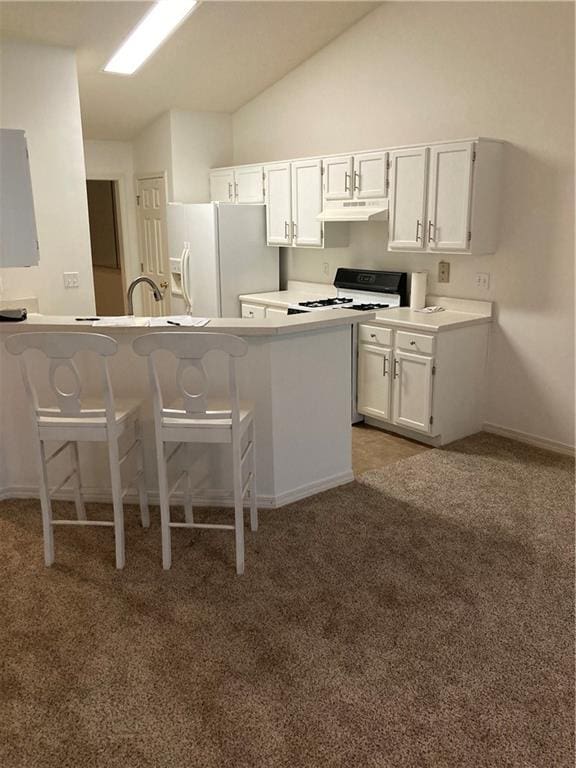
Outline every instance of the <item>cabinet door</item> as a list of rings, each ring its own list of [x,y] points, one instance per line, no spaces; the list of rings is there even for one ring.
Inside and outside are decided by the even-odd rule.
[[[426,356],[403,352],[396,350],[394,354],[393,373],[394,406],[393,411],[393,419],[394,423],[413,429],[430,433],[432,401],[432,375],[433,359]]]
[[[281,163],[265,166],[266,195],[267,244],[272,245],[291,245],[292,241],[291,236],[291,171],[289,163]]]
[[[264,191],[263,170],[263,166],[240,167],[234,170],[235,182],[235,198],[237,203],[264,203]]]
[[[424,245],[424,234],[428,148],[417,148],[390,152],[390,173],[389,239],[388,244],[389,250],[421,250]]]
[[[292,162],[292,224],[293,246],[322,247],[322,223],[317,220],[317,216],[322,212],[322,161],[318,160]]]
[[[324,166],[324,199],[329,200],[342,200],[352,198],[353,193],[352,188],[353,158],[350,156],[343,157],[325,158],[323,162]]]
[[[211,201],[220,202],[234,202],[234,170],[224,170],[222,171],[215,171],[210,173],[210,189]]]
[[[387,196],[386,179],[387,181],[387,166],[388,154],[385,152],[381,153],[368,153],[354,156],[354,193],[356,198],[382,198]]]
[[[429,250],[451,251],[460,251],[469,249],[469,235],[474,145],[472,141],[435,146],[430,149],[430,165],[428,203],[429,216],[427,224],[428,246]]]
[[[391,349],[383,347],[361,344],[358,355],[358,375],[357,408],[359,413],[390,421],[390,387],[391,365]]]

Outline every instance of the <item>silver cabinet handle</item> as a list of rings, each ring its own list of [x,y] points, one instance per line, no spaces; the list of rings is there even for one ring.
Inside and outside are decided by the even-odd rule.
[[[228,184],[228,188],[229,200],[231,201],[233,198],[233,191],[232,193],[233,186],[232,182],[229,182]]]
[[[417,222],[416,233],[416,242],[421,241],[420,229],[421,229],[422,225],[421,221],[418,218]]]
[[[288,221],[285,221],[285,239],[288,240],[289,238],[289,226]]]
[[[235,197],[238,198],[238,183],[236,182],[234,182],[234,187]]]
[[[384,356],[383,359],[383,376],[384,378],[387,374],[387,356]]]
[[[360,175],[358,171],[354,171],[354,190],[360,191]]]
[[[428,223],[428,239],[431,243],[432,242],[436,241],[432,234],[433,229],[435,229],[435,228],[431,220],[429,220]]]
[[[393,375],[394,379],[398,378],[399,373],[398,372],[398,360],[396,359],[394,359],[394,368]]]
[[[295,239],[296,237],[296,224],[293,220],[291,223],[291,233],[292,239]]]
[[[417,343],[413,340],[411,340],[410,343],[411,346],[415,346],[416,344]]]
[[[344,191],[347,192],[351,191],[350,187],[351,177],[350,173],[347,170],[345,173],[345,184]]]
[[[377,337],[375,333],[370,333],[370,337],[374,339],[378,338]]]

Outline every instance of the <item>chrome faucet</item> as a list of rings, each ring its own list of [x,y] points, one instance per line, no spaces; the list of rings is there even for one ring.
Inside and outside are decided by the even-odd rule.
[[[127,291],[128,315],[134,315],[133,298],[133,293],[136,286],[140,283],[145,283],[149,285],[152,290],[154,298],[157,302],[161,301],[163,297],[159,287],[157,285],[152,279],[146,276],[141,276],[134,279],[130,284]]]

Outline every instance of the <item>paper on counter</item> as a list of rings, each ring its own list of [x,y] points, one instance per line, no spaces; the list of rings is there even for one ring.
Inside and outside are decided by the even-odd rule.
[[[424,307],[420,309],[416,309],[413,311],[417,312],[429,314],[434,313],[445,311],[445,308],[441,306],[433,305],[432,306]]]
[[[154,317],[149,318],[149,323],[150,327],[158,327],[173,326],[176,324],[184,327],[201,327],[207,325],[210,319],[206,318],[193,317],[186,315],[182,316],[176,316]]]
[[[92,326],[97,327],[148,327],[150,323],[150,318],[146,317],[122,316],[109,316],[107,317],[101,317],[99,320],[92,322]]]

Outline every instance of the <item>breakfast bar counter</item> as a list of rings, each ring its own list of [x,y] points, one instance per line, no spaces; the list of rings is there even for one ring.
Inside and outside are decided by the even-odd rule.
[[[146,481],[153,503],[157,501],[154,443],[147,368],[144,360],[133,353],[132,340],[143,334],[168,331],[174,333],[220,332],[242,336],[248,343],[248,354],[238,360],[238,381],[242,399],[253,403],[255,415],[257,491],[259,507],[277,507],[351,481],[351,350],[353,325],[374,319],[374,313],[336,309],[327,312],[262,319],[226,318],[211,319],[205,327],[122,327],[77,321],[72,317],[32,315],[25,322],[0,324],[1,336],[29,331],[80,331],[105,334],[117,340],[120,349],[109,363],[116,398],[136,398],[146,400],[143,416],[146,459]],[[22,384],[17,359],[8,354],[2,342],[0,346],[0,426],[3,440],[0,458],[0,497],[37,497],[38,485],[28,400]],[[230,462],[225,454],[226,446],[198,446],[193,466],[196,505],[227,504],[225,496],[214,489],[231,489]],[[86,500],[110,501],[110,493],[106,451],[97,445],[87,444],[80,447],[83,487]],[[227,378],[224,359],[214,352],[205,361],[215,397],[226,397]],[[98,394],[99,376],[94,359],[79,354],[78,364],[83,380],[89,382],[87,397]],[[40,393],[49,393],[45,361],[38,352],[38,359],[33,361],[35,379]],[[167,388],[173,379],[173,371],[167,366],[163,373]],[[61,498],[72,498],[72,493],[62,489]]]

